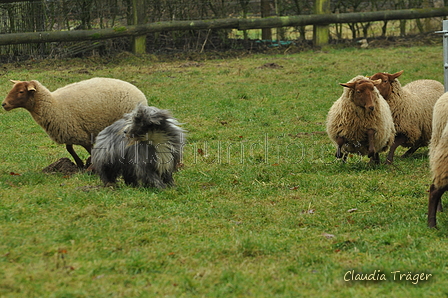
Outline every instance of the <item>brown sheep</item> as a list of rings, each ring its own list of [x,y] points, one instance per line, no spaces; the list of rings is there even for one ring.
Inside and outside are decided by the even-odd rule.
[[[411,148],[406,151],[402,157],[407,157],[412,154],[419,148],[428,145],[431,138],[432,130],[432,116],[434,104],[437,100],[444,92],[444,86],[440,82],[433,80],[416,80],[402,87],[397,78],[404,72],[402,71],[393,74],[383,73],[377,73],[369,78],[375,80],[381,79],[382,83],[376,86],[389,105],[391,110],[396,132],[395,140],[389,151],[386,163],[392,164],[395,151],[398,146]]]
[[[329,137],[337,147],[336,157],[341,158],[345,161],[348,153],[356,153],[362,155],[367,155],[372,163],[380,163],[379,152],[386,151],[393,142],[395,131],[390,110],[388,105],[375,87],[375,85],[380,83],[380,80],[374,81],[362,76],[357,76],[347,83],[339,84],[345,88],[342,95],[333,105],[330,109],[327,118],[327,133]]]
[[[436,227],[436,215],[437,211],[442,211],[442,206],[441,199],[444,192],[448,190],[448,93],[445,93],[439,98],[434,107],[433,118],[433,129],[431,141],[429,148],[429,160],[432,177],[432,183],[429,190],[428,217],[428,227]]]

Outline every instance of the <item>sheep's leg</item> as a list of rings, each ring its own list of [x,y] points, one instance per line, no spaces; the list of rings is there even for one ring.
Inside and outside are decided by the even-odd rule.
[[[421,147],[421,144],[419,143],[417,143],[408,150],[401,156],[404,158],[405,158],[413,154],[417,149]]]
[[[68,145],[67,143],[66,148],[66,150],[71,154],[74,159],[76,164],[77,164],[78,168],[83,168],[84,166],[84,165],[83,161],[82,161],[74,150],[72,145]]]
[[[433,183],[430,187],[429,193],[428,214],[428,226],[432,228],[432,227],[436,227],[436,214],[439,204],[441,204],[441,198],[446,189],[447,188],[436,188],[434,184]]]
[[[375,164],[376,165],[380,163],[380,158],[379,153],[374,153],[374,154],[370,159],[369,163],[371,164]]]
[[[371,129],[370,128],[367,132],[369,148],[368,153],[368,157],[370,157],[376,164],[375,157],[376,154],[375,149],[375,141],[374,143],[375,130]]]
[[[87,145],[89,146],[83,146],[87,152],[91,155],[92,145]]]
[[[83,146],[87,152],[88,152],[90,156],[87,158],[85,166],[84,166],[86,170],[91,164],[91,155],[92,145],[88,145],[90,146]]]
[[[336,155],[335,153],[336,158],[338,158],[339,159],[344,157],[341,151],[342,147],[345,143],[345,139],[342,137],[338,136],[336,140],[337,146],[338,144]],[[344,161],[346,160],[346,156],[345,155]]]
[[[393,162],[394,155],[395,151],[397,148],[398,147],[406,142],[407,138],[407,137],[402,134],[400,134],[395,137],[394,142],[391,146],[386,160],[386,164],[392,164]]]
[[[373,153],[375,154],[371,157],[370,162],[372,164],[380,164],[380,158],[379,153]]]

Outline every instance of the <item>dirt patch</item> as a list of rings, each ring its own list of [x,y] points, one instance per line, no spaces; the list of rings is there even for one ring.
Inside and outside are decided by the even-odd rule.
[[[91,75],[91,72],[89,70],[85,69],[80,69],[78,70],[68,71],[68,73],[73,73],[82,74],[86,74]]]
[[[194,62],[188,62],[183,64],[182,63],[179,67],[181,68],[188,67],[201,67],[205,64],[204,63]]]
[[[276,63],[265,63],[265,64],[259,67],[256,68],[259,69],[280,69],[284,67]]]
[[[47,173],[61,173],[65,175],[70,175],[78,172],[79,170],[77,166],[68,158],[62,158],[57,161],[51,164],[43,169],[42,172]]]

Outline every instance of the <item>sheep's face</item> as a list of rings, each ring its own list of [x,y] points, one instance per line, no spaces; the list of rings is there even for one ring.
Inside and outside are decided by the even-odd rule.
[[[12,81],[14,85],[2,103],[2,107],[7,111],[17,108],[23,108],[30,109],[31,104],[30,99],[33,95],[36,90],[34,85],[30,82]]]
[[[383,98],[387,100],[390,98],[392,91],[392,86],[391,84],[404,72],[402,71],[401,71],[394,74],[382,73],[377,73],[370,77],[371,80],[376,80],[380,79],[381,83],[376,86]]]
[[[352,100],[355,105],[364,108],[368,112],[374,111],[375,107],[376,97],[375,88],[375,84],[379,84],[380,80],[373,81],[364,79],[353,82],[342,84],[339,85],[349,88],[353,90]]]

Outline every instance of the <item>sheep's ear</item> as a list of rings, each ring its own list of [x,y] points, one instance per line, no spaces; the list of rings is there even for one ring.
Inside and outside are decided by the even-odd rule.
[[[9,81],[13,83],[14,84],[19,83],[22,81],[15,80],[11,80]]]
[[[380,79],[376,79],[378,80],[372,80],[372,82],[374,85],[375,86],[376,86],[382,83],[382,80]]]
[[[353,89],[355,88],[355,82],[351,82],[353,83],[339,83],[341,86]]]
[[[403,74],[404,70],[402,70],[394,74],[389,75],[390,82],[391,81],[393,81],[394,80]]]
[[[27,85],[27,90],[30,91],[36,91],[36,87],[34,83],[33,82],[29,82]]]

